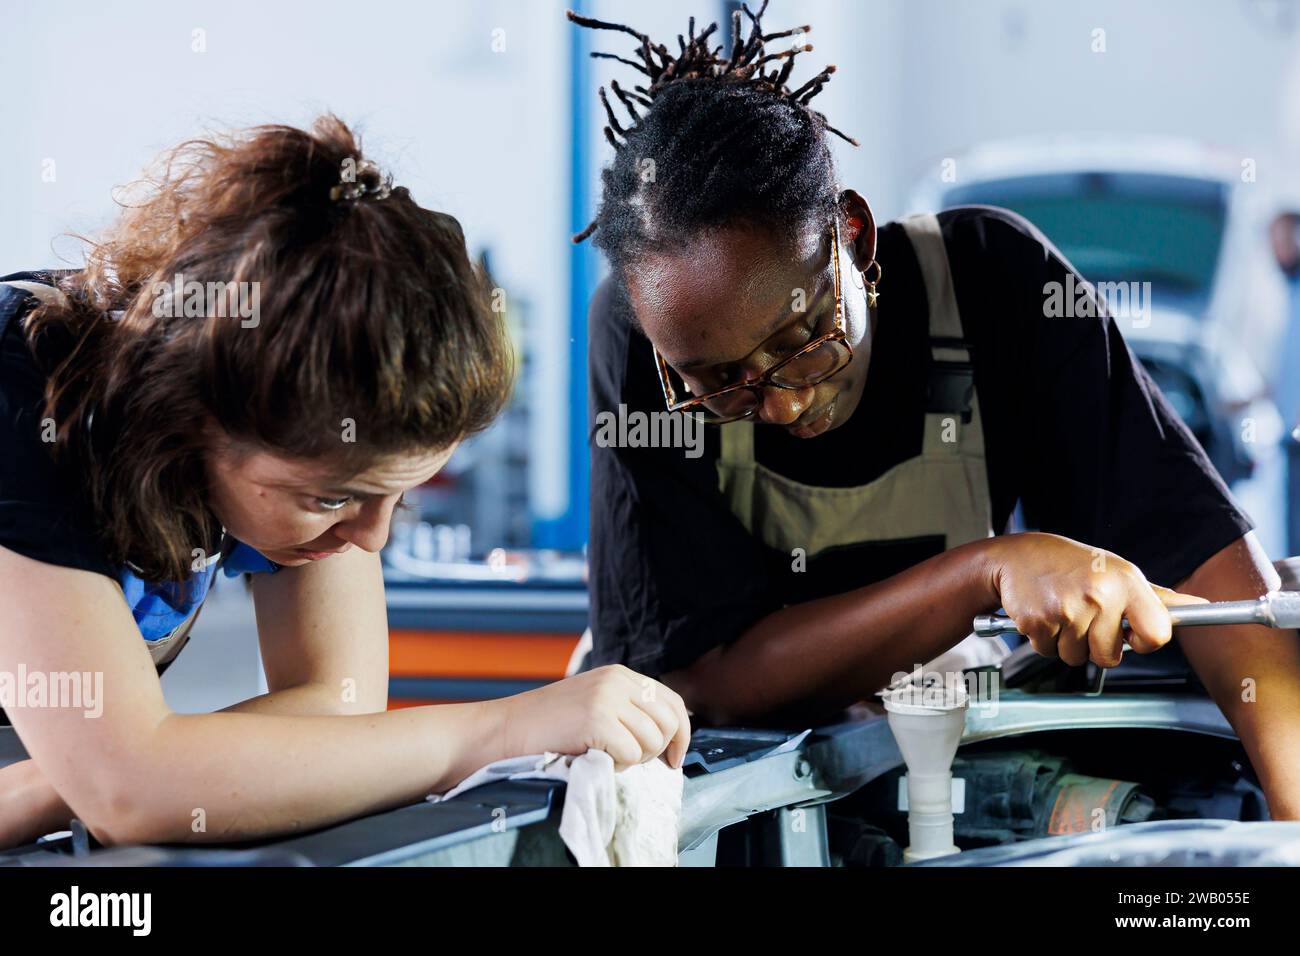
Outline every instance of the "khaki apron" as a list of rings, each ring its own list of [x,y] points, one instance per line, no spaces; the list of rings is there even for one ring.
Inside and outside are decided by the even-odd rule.
[[[942,535],[945,549],[992,536],[992,515],[979,406],[940,227],[935,215],[923,214],[900,220],[920,262],[929,304],[928,326],[934,368],[921,454],[898,464],[873,481],[857,487],[817,487],[786,478],[754,461],[754,422],[742,421],[720,425],[721,441],[717,470],[720,489],[731,510],[750,533],[769,547],[791,555],[799,547],[809,560],[828,548]],[[1006,644],[976,640],[968,646],[964,659],[987,664],[1006,655]]]

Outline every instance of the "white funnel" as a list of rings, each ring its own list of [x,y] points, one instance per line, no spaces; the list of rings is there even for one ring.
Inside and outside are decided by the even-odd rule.
[[[904,853],[905,864],[961,852],[953,843],[952,784],[951,766],[964,731],[968,697],[963,685],[953,684],[940,687],[921,687],[906,685],[883,692],[889,725],[907,766],[909,844]]]

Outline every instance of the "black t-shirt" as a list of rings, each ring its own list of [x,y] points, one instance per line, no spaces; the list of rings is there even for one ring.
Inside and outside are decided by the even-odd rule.
[[[1045,283],[1064,282],[1073,268],[1032,224],[1008,210],[961,206],[938,214],[973,370],[983,427],[994,530],[1004,532],[1018,502],[1028,525],[1115,552],[1138,565],[1154,583],[1172,586],[1252,527],[1196,441],[1125,344],[1116,322],[1099,305],[1093,317],[1045,318]],[[810,559],[803,573],[792,572],[790,554],[775,552],[745,530],[717,489],[717,428],[706,427],[703,455],[688,459],[681,448],[605,447],[591,440],[591,623],[594,639],[593,664],[621,663],[652,676],[686,665],[711,648],[735,639],[757,620],[783,606],[871,584],[920,562],[944,547],[934,540],[875,543],[831,550]],[[919,264],[901,224],[889,223],[879,229],[877,257],[884,271],[865,392],[851,420],[814,439],[798,439],[778,427],[755,426],[755,458],[765,467],[806,485],[847,487],[866,484],[921,451],[931,358],[926,291]],[[649,343],[632,324],[626,294],[608,279],[594,296],[589,316],[591,424],[600,411],[664,411],[663,399]]]
[[[118,572],[108,560],[102,545],[90,531],[94,526],[86,498],[73,477],[57,467],[42,436],[43,395],[45,380],[29,349],[19,321],[36,301],[28,293],[0,284],[0,545],[41,562],[101,573],[117,580]],[[46,273],[17,273],[0,277],[0,281],[25,281],[53,284]]]
[[[0,284],[0,545],[35,561],[103,574],[121,585],[123,597],[144,640],[151,642],[166,638],[179,628],[204,601],[219,568],[227,578],[243,573],[273,573],[280,567],[255,550],[224,532],[207,566],[183,582],[145,582],[131,565],[113,565],[103,543],[93,531],[96,525],[84,487],[52,458],[43,421],[45,378],[27,344],[20,322],[37,300],[26,290]],[[52,274],[25,272],[0,276],[0,283],[13,281],[53,284]],[[175,659],[174,655],[156,666],[160,676]],[[0,727],[11,722],[0,707]]]
[[[0,283],[0,546],[40,562],[103,574],[118,583],[144,640],[155,641],[168,636],[202,603],[220,568],[225,576],[275,572],[281,567],[223,530],[220,541],[214,541],[205,565],[183,582],[145,582],[131,563],[116,565],[109,560],[107,548],[94,531],[97,525],[84,487],[50,454],[50,431],[42,424],[45,379],[28,346],[20,321],[36,300],[28,291]],[[19,273],[0,277],[0,281],[52,282],[48,273]]]

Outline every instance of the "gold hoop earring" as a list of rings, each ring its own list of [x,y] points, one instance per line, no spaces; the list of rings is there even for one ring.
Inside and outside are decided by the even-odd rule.
[[[861,270],[863,284],[867,294],[867,303],[869,308],[876,306],[879,296],[876,286],[881,280],[883,276],[883,269],[877,261],[873,259],[865,269]],[[876,270],[876,278],[870,281],[867,276],[873,265]]]

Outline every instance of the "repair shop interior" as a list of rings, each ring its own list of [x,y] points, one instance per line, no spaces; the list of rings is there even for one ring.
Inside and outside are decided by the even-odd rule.
[[[5,109],[0,198],[0,871],[100,867],[828,867],[870,870],[1300,866],[1300,3],[1293,0],[869,0],[383,0],[309,3],[23,0],[6,7]],[[93,926],[94,900],[74,895],[50,917]]]

